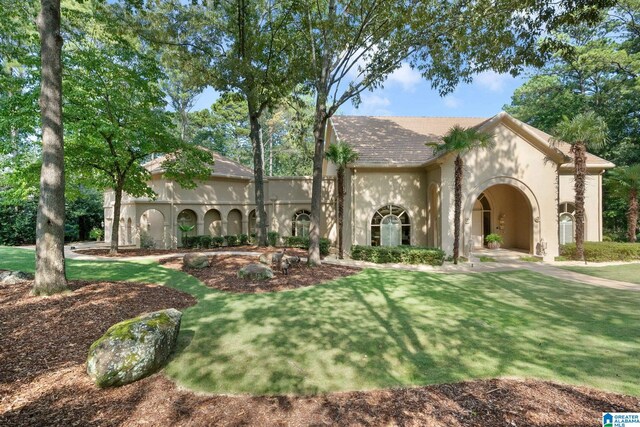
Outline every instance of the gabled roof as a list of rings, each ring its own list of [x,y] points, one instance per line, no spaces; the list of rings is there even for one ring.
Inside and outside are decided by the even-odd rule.
[[[531,142],[546,155],[563,166],[571,166],[570,155],[570,145],[562,142],[553,144],[552,136],[514,118],[504,111],[490,118],[413,117],[333,116],[331,121],[338,140],[349,143],[360,156],[354,164],[356,166],[370,165],[415,167],[425,165],[436,159],[433,147],[427,146],[426,143],[440,143],[444,135],[456,124],[464,127],[489,128],[501,121]],[[614,167],[613,163],[587,152],[587,167],[609,168]]]
[[[254,177],[253,170],[213,151],[210,151],[214,159],[214,164],[211,176],[251,179]],[[150,173],[155,174],[161,173],[165,171],[162,167],[162,163],[166,160],[166,155],[152,160],[143,165]]]

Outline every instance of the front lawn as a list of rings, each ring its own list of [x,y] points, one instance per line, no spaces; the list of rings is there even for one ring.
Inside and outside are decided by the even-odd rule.
[[[636,264],[616,265],[600,267],[594,266],[590,267],[576,266],[564,266],[559,268],[602,278],[640,284],[640,263]]]
[[[275,293],[233,294],[206,288],[195,278],[153,263],[108,261],[88,262],[68,260],[69,277],[96,280],[130,280],[161,283],[194,295],[200,303],[184,311],[178,353],[166,370],[167,374],[189,389],[221,393],[249,393],[253,394],[302,393],[381,388],[462,381],[468,379],[512,376],[548,379],[640,396],[640,371],[636,368],[640,355],[640,293],[563,282],[529,271],[451,275],[371,269],[326,285]],[[0,268],[33,270],[33,252],[0,247]]]

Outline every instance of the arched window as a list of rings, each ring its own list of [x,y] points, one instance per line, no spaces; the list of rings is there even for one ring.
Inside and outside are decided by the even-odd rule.
[[[306,210],[299,210],[293,215],[292,222],[292,236],[307,237],[309,236],[310,222],[310,212]]]
[[[389,246],[410,245],[410,234],[411,234],[409,217],[404,208],[394,205],[385,205],[376,211],[371,220],[371,246]]]
[[[575,210],[575,204],[568,202],[559,204],[559,240],[561,245],[574,242],[575,228],[574,216]]]

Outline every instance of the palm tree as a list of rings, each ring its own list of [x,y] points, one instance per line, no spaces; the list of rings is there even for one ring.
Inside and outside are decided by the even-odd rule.
[[[605,144],[607,136],[607,126],[604,120],[593,112],[580,113],[571,119],[564,117],[554,130],[554,143],[563,142],[572,145],[569,153],[573,155],[574,171],[575,211],[574,215],[575,221],[576,258],[584,260],[584,209],[586,166],[586,155],[587,149],[596,149],[601,147]]]
[[[635,165],[620,167],[613,170],[608,174],[607,186],[613,195],[628,200],[627,221],[627,238],[629,242],[636,243],[636,236],[638,217],[638,194],[640,191],[640,163]]]
[[[325,154],[327,159],[333,162],[337,168],[337,180],[338,202],[337,222],[338,224],[338,253],[339,259],[343,259],[343,227],[344,197],[345,193],[344,186],[344,173],[347,165],[354,162],[358,158],[358,154],[353,150],[351,146],[342,142],[337,143],[333,143],[329,145]]]
[[[459,125],[454,125],[442,139],[443,144],[427,144],[433,146],[436,154],[447,153],[457,153],[455,160],[454,203],[454,239],[453,256],[454,264],[458,264],[459,252],[461,216],[463,169],[463,163],[462,156],[467,153],[477,149],[491,148],[494,143],[492,134],[480,131],[475,128],[465,128]]]

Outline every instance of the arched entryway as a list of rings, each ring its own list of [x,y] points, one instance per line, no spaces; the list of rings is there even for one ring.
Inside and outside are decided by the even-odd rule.
[[[503,238],[502,248],[520,250],[532,253],[534,237],[534,226],[533,208],[528,198],[521,189],[509,184],[495,184],[483,190],[475,199],[470,214],[471,220],[470,239],[466,242],[474,248],[480,248],[486,246],[485,238],[489,234],[499,234]]]
[[[227,224],[227,235],[238,235],[242,233],[242,213],[238,209],[234,209],[229,212],[227,219],[228,223]]]
[[[185,246],[184,237],[191,236],[195,236],[197,232],[196,230],[197,222],[197,216],[194,211],[189,209],[185,209],[180,212],[177,217],[177,234],[178,242],[177,242],[179,246]]]
[[[148,209],[141,214],[140,219],[140,246],[144,248],[165,248],[164,239],[165,232],[164,221],[164,215],[159,211],[155,209]]]
[[[212,209],[207,211],[204,217],[204,226],[205,234],[208,234],[212,236],[222,236],[222,224],[221,213],[216,209]]]

